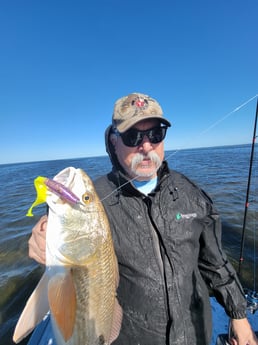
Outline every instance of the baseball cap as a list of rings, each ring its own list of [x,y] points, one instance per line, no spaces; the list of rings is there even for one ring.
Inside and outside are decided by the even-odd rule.
[[[121,133],[125,132],[134,125],[139,122],[143,120],[150,119],[158,119],[162,123],[169,127],[171,126],[169,121],[163,117],[163,112],[161,107],[157,101],[149,96],[141,93],[132,93],[117,100],[115,104],[114,109],[112,120],[112,125]]]

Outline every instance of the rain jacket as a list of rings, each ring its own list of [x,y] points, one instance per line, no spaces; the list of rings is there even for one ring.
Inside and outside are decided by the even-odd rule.
[[[147,196],[138,191],[126,178],[110,147],[107,148],[114,167],[111,173],[98,179],[95,184],[98,193],[102,200],[109,219],[116,253],[118,259],[120,278],[118,290],[118,298],[123,310],[123,321],[120,335],[113,345],[210,345],[212,323],[208,289],[211,289],[217,299],[224,307],[230,318],[244,318],[246,314],[246,301],[235,271],[229,262],[221,247],[221,224],[219,216],[208,196],[186,177],[175,171],[171,171],[165,160],[158,172],[158,183],[154,191]]]

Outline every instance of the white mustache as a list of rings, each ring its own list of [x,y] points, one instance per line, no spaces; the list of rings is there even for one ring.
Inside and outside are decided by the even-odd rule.
[[[147,159],[149,159],[155,164],[157,171],[160,166],[161,166],[162,162],[160,158],[157,154],[156,152],[150,152],[145,155],[141,153],[137,153],[133,158],[131,163],[131,167],[132,171],[138,175],[137,168],[140,163],[144,160]],[[143,177],[147,175],[143,173]],[[148,173],[151,174],[153,173]],[[142,175],[141,173],[140,175]]]

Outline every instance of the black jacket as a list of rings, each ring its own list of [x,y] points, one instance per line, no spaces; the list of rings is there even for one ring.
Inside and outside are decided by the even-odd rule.
[[[102,201],[109,219],[116,253],[118,259],[120,278],[118,290],[118,298],[123,310],[123,322],[119,338],[111,345],[210,345],[212,326],[208,287],[210,288],[227,313],[232,318],[244,318],[246,314],[246,300],[235,271],[227,259],[221,247],[221,224],[219,216],[209,197],[192,182],[180,173],[170,170],[164,161],[158,172],[158,183],[154,192],[146,196],[133,187],[124,175],[113,148],[108,139],[111,128],[110,125],[105,132],[106,146],[114,170],[106,176],[100,177],[95,183],[96,189]]]
[[[209,301],[208,285],[231,318],[245,318],[246,303],[243,291],[234,270],[228,261],[221,247],[221,225],[219,216],[213,206],[212,202],[206,194],[182,174],[168,169],[165,161],[158,173],[158,184],[154,192],[147,196],[142,194],[127,180],[123,174],[115,170],[109,174],[98,179],[95,184],[98,193],[104,204],[110,223],[116,252],[119,264],[120,278],[118,293],[118,298],[124,312],[122,329],[119,336],[113,345],[163,345],[167,344],[174,345],[206,345],[210,344],[211,334],[211,313]]]

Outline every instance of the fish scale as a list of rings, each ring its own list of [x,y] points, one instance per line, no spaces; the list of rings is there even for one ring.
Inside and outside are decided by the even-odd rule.
[[[87,269],[75,268],[73,270],[73,274],[77,295],[77,300],[80,306],[77,308],[76,325],[78,325],[78,331],[74,331],[82,337],[75,341],[75,344],[82,344],[82,339],[91,339],[90,342],[86,342],[85,345],[108,343],[112,322],[111,316],[113,311],[113,307],[115,298],[115,286],[110,279],[113,268],[110,262],[110,258],[112,258],[110,247],[107,243],[105,243],[94,256],[90,264],[87,264]],[[103,342],[99,342],[99,338],[105,341]],[[70,345],[74,344],[73,342],[66,343]],[[88,315],[88,319],[85,319],[85,315]],[[85,331],[85,335],[81,333]],[[98,265],[100,261],[102,264]],[[84,312],[88,309],[87,313]]]

